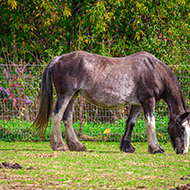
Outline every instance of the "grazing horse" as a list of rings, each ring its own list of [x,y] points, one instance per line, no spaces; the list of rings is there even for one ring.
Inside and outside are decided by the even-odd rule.
[[[73,151],[85,151],[86,147],[80,143],[76,135],[72,126],[72,118],[74,103],[79,92],[86,100],[95,105],[104,108],[117,108],[122,106],[131,105],[130,115],[127,120],[125,132],[121,140],[120,149],[122,151],[131,153],[135,152],[135,148],[131,144],[131,136],[133,128],[140,113],[142,108],[145,116],[148,145],[148,149],[149,153],[163,153],[164,149],[159,144],[156,136],[155,113],[155,103],[161,99],[165,100],[169,107],[170,113],[170,121],[168,125],[168,130],[174,149],[177,154],[184,154],[188,152],[190,127],[190,115],[186,107],[185,99],[180,86],[175,76],[167,66],[154,56],[146,52],[141,52],[122,58],[116,58],[106,57],[82,51],[77,51],[54,57],[47,66],[43,74],[40,105],[38,113],[33,125],[35,129],[45,132],[51,114],[53,110],[53,128],[50,140],[50,145],[53,150],[62,151],[70,150]],[[54,110],[52,108],[53,102],[52,78],[58,98]],[[62,119],[64,123],[66,132],[66,141],[67,145],[63,142],[60,125]]]

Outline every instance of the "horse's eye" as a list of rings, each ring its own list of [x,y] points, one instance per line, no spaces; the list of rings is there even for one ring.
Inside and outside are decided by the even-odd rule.
[[[181,126],[181,130],[184,131],[185,131],[185,128],[182,124]]]

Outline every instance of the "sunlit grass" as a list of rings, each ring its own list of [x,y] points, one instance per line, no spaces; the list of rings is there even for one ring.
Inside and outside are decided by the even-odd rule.
[[[6,169],[0,169],[0,184],[5,185],[2,187],[14,187],[23,186],[23,189],[31,188],[54,189],[123,189],[127,188],[132,189],[169,189],[184,184],[190,183],[190,180],[180,180],[181,176],[186,176],[190,174],[190,154],[184,155],[176,155],[170,143],[162,144],[161,145],[165,150],[165,154],[149,154],[147,150],[147,143],[133,143],[136,149],[135,154],[127,154],[119,151],[119,142],[83,142],[89,151],[85,152],[56,152],[51,150],[49,146],[49,142],[8,142],[0,141],[0,158],[1,162],[19,163],[24,168],[20,170]]]

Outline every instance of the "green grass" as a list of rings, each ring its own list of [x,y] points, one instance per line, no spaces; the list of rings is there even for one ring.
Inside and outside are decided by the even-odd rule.
[[[113,123],[83,123],[82,126],[82,132],[83,136],[80,138],[83,140],[99,140],[116,141],[120,141],[125,130],[125,119],[120,120]],[[3,140],[8,140],[12,141],[19,140],[39,140],[39,137],[35,136],[31,129],[30,130],[31,123],[32,122],[13,119],[9,121],[4,121],[0,120],[0,139]],[[161,117],[157,115],[156,116],[156,124],[157,136],[158,140],[165,141],[169,140],[169,137],[167,131],[167,127],[169,120],[167,116]],[[132,140],[135,141],[145,141],[146,139],[145,127],[145,123],[143,119],[138,119],[136,125],[133,130]],[[52,129],[51,121],[50,121],[45,135],[44,140],[49,140],[49,139]],[[73,126],[78,136],[79,136],[79,134],[80,122],[74,122]],[[64,124],[61,124],[62,132],[62,136],[65,137],[65,129],[63,125]],[[104,134],[105,129],[109,129],[112,131],[108,134]]]
[[[49,142],[10,142],[0,141],[0,162],[18,163],[24,167],[20,170],[8,169],[0,169],[0,189],[82,189],[162,189],[168,189],[183,185],[190,183],[190,176],[188,180],[180,180],[181,176],[186,176],[190,174],[190,153],[183,155],[176,155],[170,143],[161,144],[165,150],[165,154],[149,154],[147,150],[147,143],[133,143],[137,151],[133,154],[128,154],[119,151],[119,142],[83,142],[89,151],[85,152],[56,152],[51,150],[49,146]]]

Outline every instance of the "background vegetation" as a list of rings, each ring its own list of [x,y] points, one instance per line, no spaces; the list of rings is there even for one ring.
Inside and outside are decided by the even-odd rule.
[[[190,52],[189,46],[190,42],[190,0],[137,0],[90,0],[92,1],[84,0],[41,0],[28,0],[24,1],[18,0],[0,0],[0,49],[1,63],[46,64],[52,56],[78,50],[83,50],[108,56],[126,56],[133,53],[145,50],[153,54],[166,63],[175,65],[180,64],[190,64],[189,58]]]
[[[0,0],[0,65],[0,120],[0,139],[19,140],[35,140],[29,128],[36,112],[38,101],[41,77],[44,67],[35,65],[46,65],[54,55],[58,55],[77,50],[82,50],[107,56],[126,56],[139,51],[148,51],[169,65],[177,65],[172,69],[177,72],[183,85],[183,89],[189,98],[189,66],[184,66],[179,69],[178,65],[190,65],[190,0],[90,0],[24,0]],[[168,140],[168,136],[162,135],[166,133],[167,117],[157,117],[157,130],[157,135],[166,151],[166,154],[151,155],[147,153],[147,145],[143,143],[134,143],[137,153],[129,155],[118,151],[119,144],[115,142],[84,142],[90,152],[55,152],[50,149],[49,142],[9,142],[0,141],[0,161],[12,163],[16,162],[23,166],[21,170],[0,168],[0,188],[19,189],[50,189],[54,188],[69,189],[77,188],[81,189],[98,188],[103,189],[118,188],[151,189],[168,189],[189,184],[190,178],[189,155],[176,155],[170,143],[163,144]],[[91,121],[83,126],[83,130],[89,132],[95,131],[93,138],[108,140],[120,139],[124,128],[123,120],[113,121],[114,126],[100,123],[96,124]],[[139,120],[137,124],[143,128],[135,128],[135,135],[132,140],[140,140],[144,141],[145,137],[143,120]],[[98,109],[94,108],[89,113],[97,115]],[[165,106],[161,102],[159,109],[164,112]],[[73,127],[79,130],[79,124],[77,120]],[[106,118],[107,111],[103,110],[104,114],[102,118]],[[86,136],[81,136],[85,140],[92,137]],[[47,139],[51,128],[47,129]],[[85,117],[90,118],[86,110]]]
[[[122,0],[94,0],[90,1],[86,0],[69,0],[65,1],[59,0],[32,0],[34,1],[27,0],[23,1],[19,0],[0,0],[0,7],[0,95],[0,139],[21,140],[34,138],[29,128],[30,125],[36,115],[39,101],[41,78],[44,68],[53,56],[62,54],[77,50],[82,50],[107,56],[115,56],[119,57],[126,56],[139,51],[147,51],[153,54],[170,66],[178,78],[182,86],[186,98],[186,102],[189,107],[190,92],[189,88],[190,74],[190,45],[190,0],[130,0],[126,1]],[[128,108],[111,111],[98,109],[98,108],[88,104],[83,99],[83,133],[90,135],[95,139],[100,139],[119,140],[123,133],[125,123],[124,119],[128,111]],[[157,117],[157,134],[160,140],[169,138],[165,134],[168,121],[166,115],[166,105],[162,102],[158,104],[156,112],[163,117]],[[140,120],[133,140],[140,140],[145,139],[144,128],[144,122]],[[76,104],[74,117],[75,121],[74,128],[79,131],[79,121],[80,99],[78,99]],[[102,133],[107,129],[111,129],[109,133]],[[47,132],[47,139],[49,138],[50,128]],[[92,137],[83,137],[84,141]],[[111,121],[112,125],[107,124]],[[56,100],[56,93],[54,97]]]

